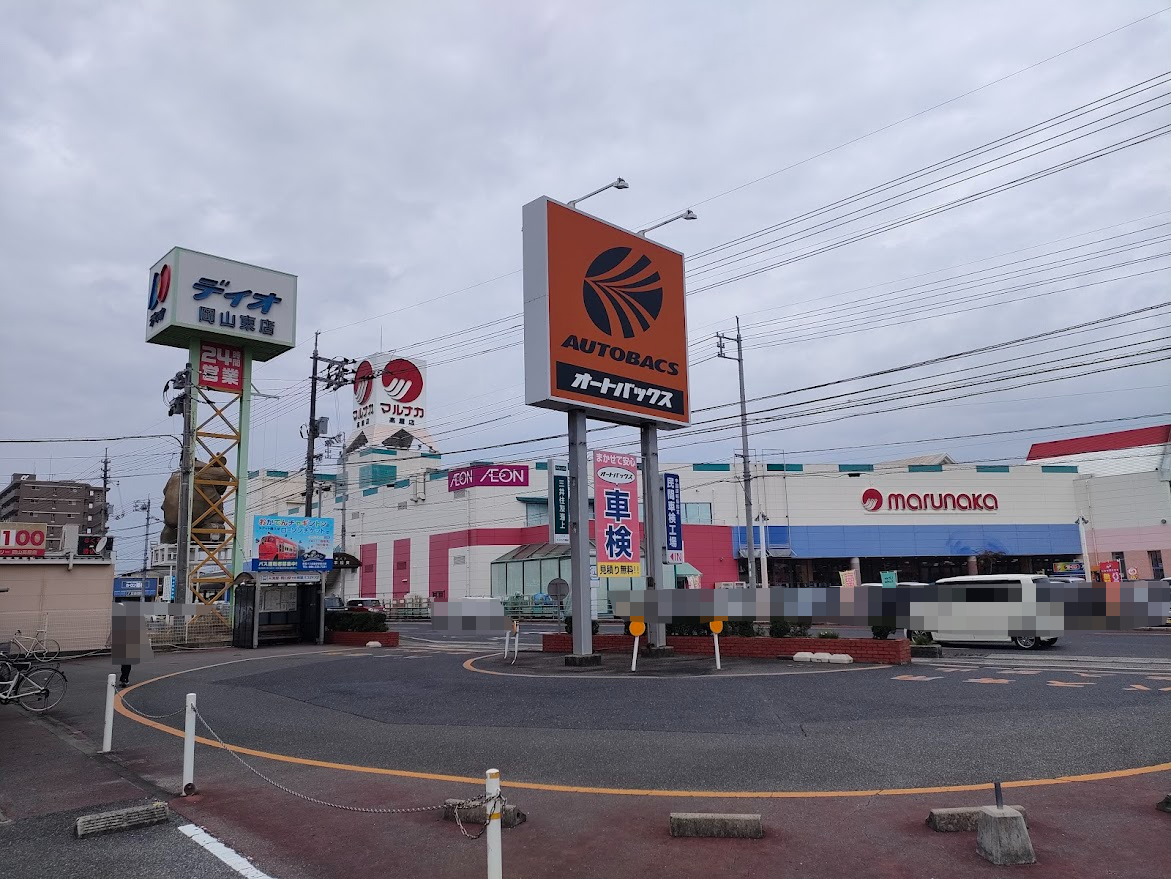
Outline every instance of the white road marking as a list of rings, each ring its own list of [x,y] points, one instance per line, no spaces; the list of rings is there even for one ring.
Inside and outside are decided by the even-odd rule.
[[[247,879],[272,879],[274,878],[255,867],[244,857],[225,845],[196,825],[188,824],[177,829],[218,859]]]

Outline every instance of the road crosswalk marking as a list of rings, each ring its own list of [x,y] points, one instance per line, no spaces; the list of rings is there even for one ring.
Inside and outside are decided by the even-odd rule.
[[[942,676],[905,675],[893,676],[893,680],[922,682],[942,679]]]
[[[1086,681],[1074,682],[1050,680],[1047,685],[1052,687],[1077,688],[1096,685],[1095,682]]]
[[[1014,682],[1007,679],[992,678],[986,677],[984,678],[980,678],[966,679],[964,682],[982,684],[1010,684]]]

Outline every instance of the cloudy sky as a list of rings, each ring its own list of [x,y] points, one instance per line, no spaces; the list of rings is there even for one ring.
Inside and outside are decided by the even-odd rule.
[[[1171,228],[1171,96],[1171,17],[1158,0],[916,3],[476,2],[9,2],[0,34],[0,256],[6,274],[0,314],[0,439],[177,433],[180,420],[166,418],[161,386],[183,364],[180,351],[144,344],[148,268],[176,244],[282,270],[299,276],[298,348],[256,368],[255,386],[280,398],[256,403],[251,466],[295,469],[303,458],[310,343],[317,329],[326,355],[359,357],[389,348],[428,359],[431,430],[448,453],[563,431],[564,417],[523,407],[520,341],[520,206],[541,194],[568,201],[621,174],[631,185],[582,205],[603,218],[635,229],[691,206],[700,217],[651,234],[687,254],[694,409],[736,400],[736,364],[713,358],[712,334],[743,317],[749,397],[783,394],[754,404],[753,452],[808,461],[879,461],[944,450],[967,462],[1022,458],[1032,440],[1166,422],[1171,405],[1165,310],[1105,321],[1070,334],[816,391],[804,388],[1102,319],[1166,302]],[[117,511],[160,491],[176,447],[172,440],[110,442]],[[0,471],[95,479],[102,445],[3,443]],[[663,438],[665,460],[729,461],[738,435],[734,429]],[[349,394],[322,400],[333,430],[349,430]],[[555,450],[548,441],[498,452],[499,461]],[[124,538],[141,541],[141,514],[118,520]],[[697,422],[736,412],[720,408],[695,413]],[[631,439],[626,429],[603,435],[611,446]]]

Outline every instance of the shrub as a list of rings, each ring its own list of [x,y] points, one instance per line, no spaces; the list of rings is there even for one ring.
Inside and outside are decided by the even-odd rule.
[[[820,631],[817,636],[820,639],[836,639],[840,638],[839,632],[834,631],[827,630],[823,631]]]
[[[564,619],[564,629],[567,634],[572,634],[573,630],[572,615],[566,615]],[[592,623],[592,634],[597,635],[600,631],[600,626],[598,621],[594,620]]]
[[[922,631],[918,631],[913,633],[911,640],[914,645],[919,646],[926,646],[934,643],[931,633]]]
[[[791,623],[789,626],[789,636],[794,637],[809,637],[810,633],[810,625],[807,623]]]
[[[880,625],[871,626],[873,639],[883,640],[888,639],[890,635],[896,631],[896,627]]]
[[[385,613],[365,612],[344,612],[332,611],[326,613],[325,623],[327,631],[344,632],[387,632],[386,622],[387,618]]]
[[[729,636],[746,637],[755,637],[756,633],[753,621],[749,620],[730,620],[724,622],[722,634]],[[711,628],[705,626],[709,633]]]
[[[789,623],[782,618],[771,618],[769,626],[769,636],[773,638],[782,638],[788,636],[791,631],[791,627]]]
[[[674,619],[667,624],[667,632],[668,636],[689,636],[710,634],[710,630],[706,624],[696,617],[683,617]]]

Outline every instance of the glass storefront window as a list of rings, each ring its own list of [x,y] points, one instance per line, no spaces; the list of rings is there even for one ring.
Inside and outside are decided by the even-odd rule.
[[[559,559],[543,559],[540,563],[541,567],[540,580],[540,592],[547,592],[549,582],[559,576]]]
[[[504,597],[507,595],[506,588],[507,563],[500,563],[490,565],[491,573],[491,595],[494,597]]]
[[[541,572],[539,560],[532,560],[523,562],[523,581],[524,585],[523,590],[523,594],[527,596],[531,596],[543,591],[541,586],[540,577]]]

